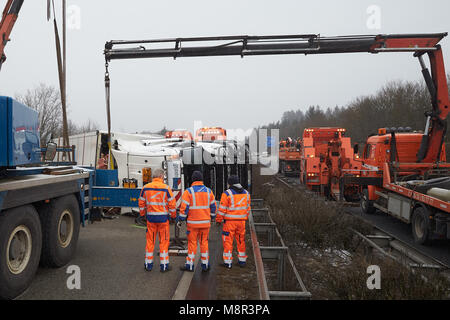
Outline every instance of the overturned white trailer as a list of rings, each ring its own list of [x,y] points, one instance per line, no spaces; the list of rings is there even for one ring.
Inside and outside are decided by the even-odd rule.
[[[79,166],[85,166],[97,169],[97,185],[116,187],[123,187],[124,179],[136,179],[138,188],[143,188],[143,168],[149,168],[153,169],[160,168],[165,170],[165,181],[173,190],[178,204],[180,204],[182,192],[191,184],[190,178],[193,171],[198,170],[202,171],[205,184],[210,187],[218,198],[227,187],[226,182],[229,175],[236,174],[240,177],[241,183],[245,188],[249,188],[251,174],[249,160],[248,145],[239,146],[235,141],[203,142],[184,141],[180,138],[165,138],[159,135],[145,134],[132,134],[111,132],[111,151],[112,159],[105,160],[106,168],[115,170],[104,170],[104,177],[102,167],[102,157],[109,153],[107,132],[99,131],[70,136],[70,144],[75,147],[75,160]]]

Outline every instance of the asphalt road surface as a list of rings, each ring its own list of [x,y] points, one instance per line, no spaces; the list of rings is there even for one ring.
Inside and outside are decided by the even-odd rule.
[[[144,271],[145,245],[145,228],[135,226],[134,218],[126,216],[121,216],[112,220],[104,220],[90,224],[80,230],[77,250],[74,258],[67,266],[57,269],[39,268],[31,285],[18,299],[25,300],[50,300],[61,299],[88,300],[92,299],[111,300],[171,299],[183,274],[178,268],[185,263],[185,256],[170,256],[171,271],[164,273],[159,272],[159,264],[158,247],[155,248],[155,268],[150,272]],[[79,266],[81,273],[81,289],[68,289],[67,283],[72,274],[65,273],[70,265]],[[173,236],[173,225],[171,225],[171,236]]]

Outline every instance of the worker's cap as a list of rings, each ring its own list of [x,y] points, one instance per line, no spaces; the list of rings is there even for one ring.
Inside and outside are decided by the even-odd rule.
[[[237,175],[232,175],[228,178],[227,183],[231,186],[237,184],[241,183],[240,182],[239,179]]]
[[[194,171],[192,175],[192,182],[199,181],[203,181],[203,176],[201,172],[199,171]]]

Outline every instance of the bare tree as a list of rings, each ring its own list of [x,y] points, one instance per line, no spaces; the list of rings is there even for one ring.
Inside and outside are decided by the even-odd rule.
[[[24,94],[17,94],[15,98],[22,103],[38,111],[40,124],[40,134],[41,144],[44,144],[49,141],[52,137],[56,137],[61,129],[62,113],[61,103],[59,91],[54,87],[42,83],[32,89],[30,89]]]
[[[280,138],[293,137],[302,134],[304,128],[315,126],[336,126],[346,128],[348,135],[356,142],[364,142],[369,134],[376,133],[378,128],[387,127],[410,127],[415,130],[423,130],[425,126],[424,112],[431,109],[430,98],[427,88],[423,81],[393,81],[388,83],[371,95],[361,96],[349,102],[346,106],[324,109],[317,106],[310,106],[306,111],[298,110],[285,111],[280,121],[274,122],[259,128],[280,128]],[[450,73],[447,77],[450,95]],[[450,133],[445,140],[450,145]]]
[[[88,119],[84,124],[78,125],[72,121],[68,119],[68,132],[69,136],[79,134],[91,132],[98,130],[99,130],[100,127],[98,123],[90,119]],[[62,131],[61,129],[60,134],[62,137]]]

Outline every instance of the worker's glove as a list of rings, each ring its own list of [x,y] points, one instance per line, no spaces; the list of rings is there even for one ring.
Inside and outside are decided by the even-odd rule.
[[[216,221],[216,225],[219,226],[221,226],[222,221],[221,223],[221,221]]]

